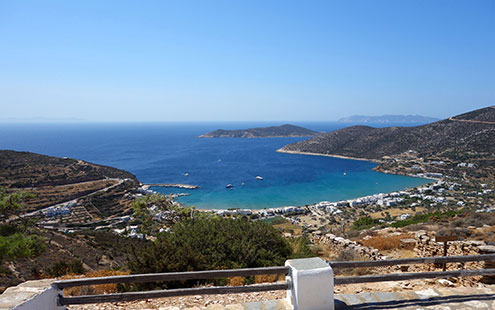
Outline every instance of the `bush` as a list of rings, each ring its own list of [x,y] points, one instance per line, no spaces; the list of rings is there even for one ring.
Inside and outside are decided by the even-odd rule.
[[[0,261],[7,258],[13,260],[24,258],[34,257],[40,254],[44,250],[45,246],[42,238],[38,236],[34,235],[26,235],[26,234],[18,232],[8,236],[0,236]]]
[[[51,268],[49,268],[47,272],[49,276],[54,277],[58,277],[66,275],[83,274],[85,271],[81,260],[74,260],[69,262],[61,261],[56,262]]]
[[[353,250],[341,250],[335,260],[336,261],[361,261],[366,260],[360,254]],[[361,267],[359,268],[340,268],[335,270],[335,274],[340,275],[362,275],[369,274],[371,269],[367,267]]]
[[[292,253],[289,258],[302,258],[315,256],[315,255],[310,246],[310,241],[305,237],[299,237],[297,238],[292,238],[287,240],[290,246]]]
[[[356,230],[368,229],[375,226],[380,225],[381,223],[378,219],[374,219],[368,216],[364,217],[362,217],[355,221],[354,220],[353,227]]]
[[[457,211],[452,210],[444,212],[436,212],[421,214],[417,214],[407,219],[395,222],[389,225],[396,228],[401,228],[410,225],[423,223],[427,222],[431,220],[438,221],[454,217],[464,212],[465,211]]]
[[[111,284],[104,284],[87,286],[77,287],[68,288],[64,289],[64,294],[68,296],[93,295],[91,294],[102,294],[115,293],[120,291],[119,286],[120,288],[121,284],[109,283]],[[126,271],[110,270],[100,270],[86,273],[82,276],[78,276],[70,275],[62,276],[61,279],[86,278],[99,277],[114,276],[127,275],[131,272]]]
[[[169,232],[159,234],[156,241],[150,246],[135,254],[135,258],[130,260],[129,267],[133,273],[181,272],[186,271],[220,269],[247,268],[283,265],[286,259],[290,257],[293,253],[289,244],[274,227],[259,221],[251,222],[244,219],[237,220],[216,217],[191,220],[185,220],[175,224]],[[197,281],[180,283],[180,285],[193,286]],[[305,253],[306,249],[302,240],[298,247]],[[167,287],[179,286],[179,283],[167,283]]]

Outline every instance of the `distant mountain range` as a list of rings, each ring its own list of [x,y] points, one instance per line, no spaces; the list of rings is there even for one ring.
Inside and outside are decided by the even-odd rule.
[[[287,145],[278,151],[284,152],[307,153],[342,156],[355,158],[378,159],[383,157],[402,153],[409,150],[414,150],[424,155],[436,155],[454,158],[461,156],[487,153],[491,154],[495,153],[495,107],[492,106],[463,114],[422,126],[408,127],[397,127],[375,128],[367,126],[353,126],[323,134],[307,140]]]
[[[353,123],[359,123],[394,124],[408,123],[415,124],[425,124],[433,122],[440,120],[436,118],[417,115],[392,115],[374,116],[354,115],[349,117],[339,119],[338,122]]]
[[[223,138],[227,137],[248,138],[256,138],[279,137],[309,137],[314,136],[319,134],[319,133],[305,128],[288,124],[280,126],[275,126],[255,128],[246,129],[238,130],[229,130],[219,129],[209,133],[198,136],[201,138]]]

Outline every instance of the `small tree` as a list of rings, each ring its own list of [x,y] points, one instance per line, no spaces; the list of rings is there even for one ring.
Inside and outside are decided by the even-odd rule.
[[[7,193],[6,188],[0,188],[0,217],[7,217],[15,213],[22,207],[23,203],[26,199],[34,198],[34,195],[31,193],[23,191],[18,191],[11,193]]]

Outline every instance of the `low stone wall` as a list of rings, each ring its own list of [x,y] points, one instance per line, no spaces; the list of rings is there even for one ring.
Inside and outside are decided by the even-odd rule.
[[[433,233],[424,231],[419,231],[415,233],[415,238],[417,243],[414,249],[415,254],[419,257],[439,256],[443,256],[443,250],[444,246],[443,242],[435,242],[435,237]],[[485,246],[485,242],[481,241],[468,240],[466,241],[452,241],[448,242],[448,252],[447,252],[449,256],[460,255],[476,255],[480,254],[479,246]]]
[[[50,279],[46,279],[44,280],[26,281],[14,287],[10,287],[5,290],[3,294],[0,295],[0,310],[5,310],[9,309],[16,310],[62,310],[67,308],[56,306],[57,295],[61,292],[51,285],[56,280]]]
[[[364,258],[371,260],[381,260],[385,258],[378,249],[368,247],[361,245],[358,243],[342,237],[338,237],[331,233],[321,236],[314,236],[312,241],[316,244],[324,244],[335,250],[336,254],[343,250],[353,250]]]

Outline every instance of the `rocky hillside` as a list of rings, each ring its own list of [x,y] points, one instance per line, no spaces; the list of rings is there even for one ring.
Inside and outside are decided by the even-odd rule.
[[[137,183],[137,178],[129,172],[111,167],[99,165],[71,158],[61,158],[27,152],[20,152],[9,150],[0,150],[0,186],[8,188],[20,188],[50,186],[56,186],[83,182],[99,180],[106,178],[130,179]]]
[[[417,115],[392,115],[374,116],[354,115],[349,117],[339,119],[338,122],[355,123],[390,124],[409,123],[418,125],[421,124],[425,124],[433,122],[440,120],[432,117],[428,117]]]
[[[0,261],[0,294],[6,288],[28,280],[56,277],[58,272],[63,273],[65,264],[68,264],[80,262],[85,272],[89,272],[102,269],[107,270],[116,269],[126,266],[132,249],[140,249],[147,245],[149,241],[136,238],[127,238],[108,232],[100,232],[82,231],[75,234],[67,234],[54,231],[50,231],[36,228],[36,234],[42,238],[40,239],[44,249],[40,255],[35,257]]]
[[[433,154],[453,158],[470,153],[486,153],[491,154],[495,153],[495,107],[493,106],[467,113],[426,125],[414,127],[398,127],[376,128],[365,126],[354,126],[334,131],[303,141],[287,145],[278,151],[285,152],[294,152],[336,155],[357,158],[379,159],[384,156],[399,154],[409,150],[414,150],[423,155],[429,155]]]
[[[84,203],[87,212],[96,218],[104,218],[111,215],[126,213],[129,208],[129,200],[124,198],[125,193],[136,189],[139,183],[138,179],[131,173],[123,170],[70,158],[61,158],[27,152],[22,152],[3,150],[0,153],[0,188],[5,188],[10,192],[24,190],[33,194],[34,198],[30,199],[24,203],[21,213],[34,211],[60,203],[80,198],[80,203]]]
[[[246,129],[242,130],[229,130],[219,129],[209,133],[199,136],[202,138],[222,138],[226,137],[247,138],[255,138],[278,137],[307,137],[314,136],[319,133],[302,127],[286,124],[285,125]]]

